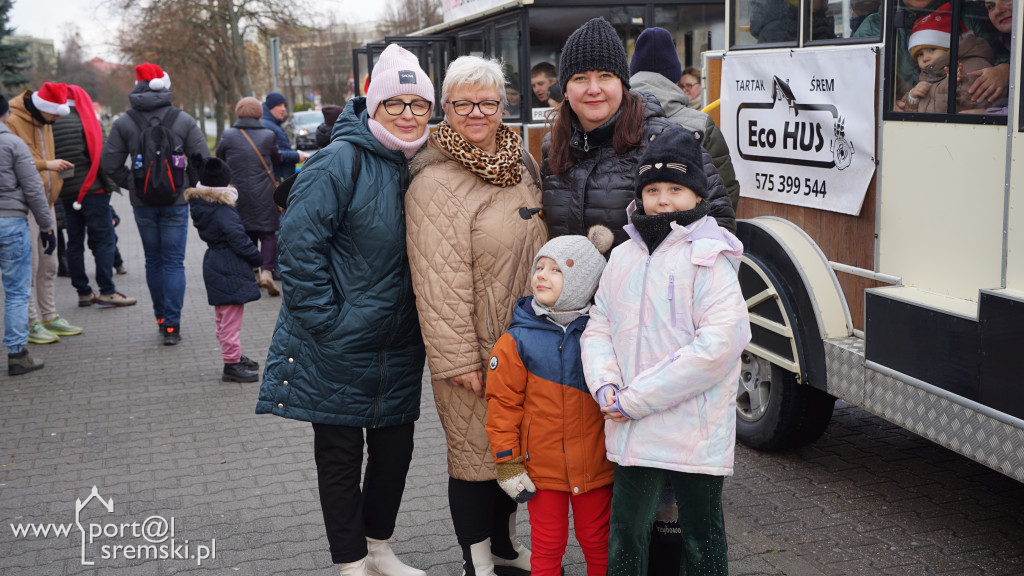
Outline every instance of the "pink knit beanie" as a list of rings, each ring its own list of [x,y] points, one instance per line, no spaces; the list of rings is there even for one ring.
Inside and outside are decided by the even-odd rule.
[[[414,54],[396,44],[391,44],[382,52],[378,62],[374,65],[366,98],[368,115],[373,118],[381,101],[405,94],[412,94],[434,103],[434,88],[427,74],[420,68],[418,60]]]

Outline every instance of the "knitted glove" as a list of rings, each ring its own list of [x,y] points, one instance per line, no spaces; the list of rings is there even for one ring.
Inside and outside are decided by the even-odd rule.
[[[526,472],[523,462],[523,458],[521,456],[508,461],[496,464],[497,474],[497,479],[501,488],[514,500],[518,503],[524,503],[531,499],[536,492],[536,488]]]

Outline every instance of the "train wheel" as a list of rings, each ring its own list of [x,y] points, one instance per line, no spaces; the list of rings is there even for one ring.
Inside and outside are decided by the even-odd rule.
[[[780,281],[778,275],[766,261],[756,255],[748,253],[743,258],[739,272],[741,287],[748,306],[753,340],[741,357],[741,370],[737,394],[737,440],[755,449],[770,451],[796,447],[813,442],[823,433],[831,417],[835,398],[800,381],[797,374],[804,374],[807,362],[824,358],[809,358],[814,351],[823,350],[813,322],[799,321],[794,312],[800,306],[799,298],[809,298],[800,285],[788,285]],[[817,347],[804,345],[817,342]]]

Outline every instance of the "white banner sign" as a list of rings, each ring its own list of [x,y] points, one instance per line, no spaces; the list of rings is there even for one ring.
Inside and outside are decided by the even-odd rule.
[[[870,45],[835,49],[760,52],[754,53],[730,52],[723,61],[721,93],[721,122],[741,189],[741,196],[855,215],[859,214],[868,187],[875,171],[875,55]]]
[[[510,0],[444,0],[443,11],[443,20],[445,23],[478,13],[502,5]]]

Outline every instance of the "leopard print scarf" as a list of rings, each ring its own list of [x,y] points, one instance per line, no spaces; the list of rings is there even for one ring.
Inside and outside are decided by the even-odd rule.
[[[496,134],[497,152],[492,155],[465,140],[463,136],[453,130],[446,120],[438,125],[433,135],[435,142],[465,168],[487,182],[504,188],[518,185],[521,180],[521,170],[522,150],[520,137],[506,125],[500,125]]]

